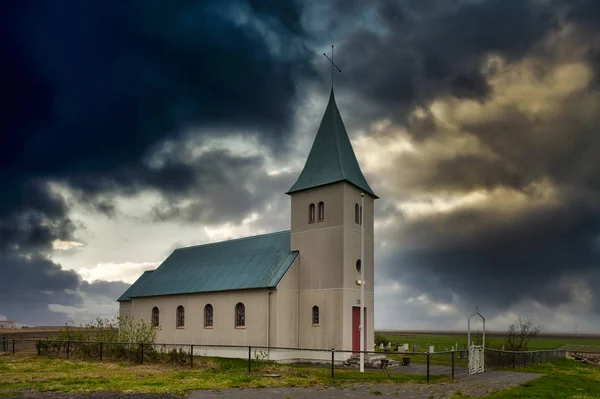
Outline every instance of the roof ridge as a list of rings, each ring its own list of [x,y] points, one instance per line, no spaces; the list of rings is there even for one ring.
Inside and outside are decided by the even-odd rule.
[[[333,118],[334,130],[335,137],[334,142],[337,154],[337,163],[343,178],[346,178],[344,171],[343,164],[341,160],[341,155],[339,141],[339,136],[337,120],[337,115],[339,112],[335,99],[334,91],[332,86],[331,93],[331,98],[330,102],[333,104],[331,117]],[[340,117],[341,119],[341,114]]]
[[[292,230],[284,230],[282,231],[274,232],[256,235],[247,237],[243,237],[227,240],[218,241],[201,244],[184,247],[178,248],[177,247],[174,251],[184,250],[201,247],[218,244],[223,243],[239,241],[247,240],[252,239],[274,235],[290,232]]]

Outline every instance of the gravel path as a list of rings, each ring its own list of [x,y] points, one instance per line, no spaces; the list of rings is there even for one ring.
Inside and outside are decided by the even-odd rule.
[[[489,371],[484,373],[472,376],[465,376],[448,383],[422,384],[411,383],[398,385],[384,384],[360,384],[350,385],[344,389],[336,388],[293,388],[245,389],[229,389],[218,392],[210,391],[194,391],[189,394],[186,399],[214,399],[218,398],[239,399],[260,399],[264,398],[299,399],[350,398],[365,398],[372,397],[418,399],[429,398],[442,399],[447,398],[459,392],[474,396],[483,396],[501,389],[522,384],[542,376],[538,374],[507,372]]]
[[[394,385],[388,384],[352,384],[342,389],[338,388],[299,388],[293,387],[283,388],[239,389],[228,389],[217,392],[213,391],[191,391],[185,399],[214,399],[218,398],[245,399],[260,399],[265,398],[298,399],[354,398],[380,397],[384,398],[429,399],[445,399],[458,392],[474,396],[482,396],[501,389],[522,384],[541,376],[537,374],[493,371],[483,373],[472,376],[462,376],[451,382],[443,383],[421,384],[410,383]],[[31,391],[26,391],[18,398],[31,399],[141,399],[175,399],[170,395],[133,394],[128,395],[104,392],[99,392],[92,394],[39,393]]]

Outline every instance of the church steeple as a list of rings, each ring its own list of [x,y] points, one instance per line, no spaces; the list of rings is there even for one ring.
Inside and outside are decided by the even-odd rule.
[[[332,87],[329,101],[305,165],[296,182],[286,194],[290,194],[296,192],[337,182],[346,181],[375,198],[378,198],[370,187],[363,175],[355,155],[335,100],[334,92]]]

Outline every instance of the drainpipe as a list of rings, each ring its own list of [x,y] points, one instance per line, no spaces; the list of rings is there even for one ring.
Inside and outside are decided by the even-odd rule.
[[[271,288],[268,289],[267,304],[267,318],[266,316],[267,324],[267,346],[269,349],[270,345],[270,324],[271,298],[271,292],[272,294]]]

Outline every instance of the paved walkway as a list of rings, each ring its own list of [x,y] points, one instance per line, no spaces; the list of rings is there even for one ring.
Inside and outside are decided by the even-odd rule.
[[[210,391],[193,391],[185,398],[190,399],[213,399],[217,398],[246,399],[278,398],[285,399],[314,399],[337,398],[366,398],[370,397],[419,399],[428,398],[443,399],[451,396],[458,392],[468,395],[477,396],[483,396],[501,389],[522,384],[542,376],[538,374],[494,371],[489,371],[484,373],[471,376],[463,376],[452,382],[444,383],[420,384],[415,383],[394,385],[388,384],[356,384],[343,388],[298,388],[294,387],[286,388],[236,389],[229,389],[218,392]]]

